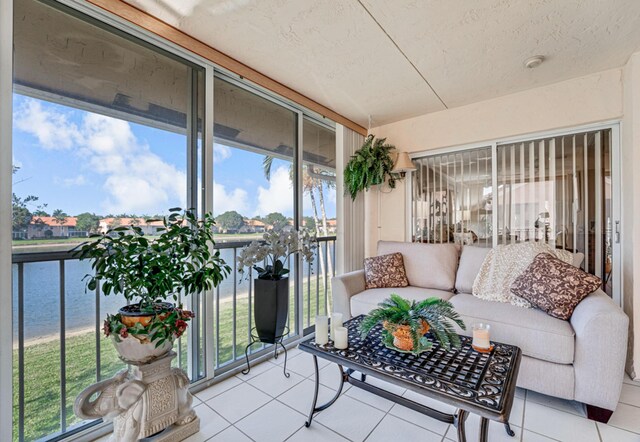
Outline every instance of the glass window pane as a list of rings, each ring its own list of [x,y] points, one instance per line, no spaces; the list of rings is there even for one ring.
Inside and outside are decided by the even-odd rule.
[[[219,334],[216,358],[217,365],[222,366],[244,357],[244,350],[249,341],[249,331],[253,327],[252,296],[252,279],[238,273],[235,258],[239,249],[253,239],[261,238],[264,232],[275,227],[290,228],[294,225],[294,163],[297,141],[297,113],[229,81],[218,78],[214,79],[214,170],[213,209],[217,224],[216,240],[222,256],[227,262],[233,265],[234,275],[224,280],[217,290],[215,318]],[[292,288],[290,292],[291,307],[290,312],[295,315],[295,292]],[[291,265],[290,280],[295,281],[294,269]],[[250,348],[255,351],[260,349],[259,344]],[[292,332],[296,332],[294,324],[290,324]]]

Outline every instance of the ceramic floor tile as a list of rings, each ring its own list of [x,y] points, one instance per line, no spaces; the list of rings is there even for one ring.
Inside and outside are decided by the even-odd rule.
[[[526,403],[533,402],[553,408],[562,411],[586,418],[586,410],[584,404],[575,401],[567,400],[549,396],[533,391],[527,391]]]
[[[247,383],[243,383],[218,395],[205,403],[230,422],[234,423],[241,419],[268,402],[272,399],[269,395],[252,386]]]
[[[557,440],[535,433],[525,429],[523,432],[522,438],[522,442],[557,442]],[[564,441],[567,442],[569,441]]]
[[[342,395],[331,407],[319,413],[315,419],[320,423],[355,442],[363,441],[382,419],[385,415],[382,411],[344,395]]]
[[[365,441],[370,442],[407,441],[441,442],[442,436],[415,425],[409,423],[391,415],[386,415]]]
[[[627,373],[626,374],[625,372],[623,381],[624,383],[633,385],[640,386],[640,380],[632,380]]]
[[[208,441],[211,442],[253,442],[250,438],[245,435],[239,430],[232,425],[225,430],[215,436]]]
[[[601,423],[596,423],[599,430],[602,442],[640,442],[640,434],[635,433],[624,430]]]
[[[283,404],[274,400],[263,406],[251,414],[242,419],[235,424],[236,427],[252,439],[258,442],[262,442],[283,441],[300,429],[304,424],[306,420],[304,415],[295,411]]]
[[[265,372],[274,367],[274,365],[269,361],[265,361],[255,365],[251,364],[250,370],[248,374],[239,373],[235,376],[239,379],[243,381],[247,381]]]
[[[514,442],[519,441],[521,437],[522,429],[518,426],[511,424],[511,428],[515,432],[515,436],[512,437],[508,435],[503,424],[493,421],[489,422],[488,440],[492,442]],[[479,442],[480,421],[480,417],[474,414],[470,414],[465,423],[465,429],[467,440],[467,442]],[[450,428],[446,435],[446,440],[457,441],[457,429],[451,425]]]
[[[377,378],[370,376],[366,376],[366,382],[370,384],[383,389],[391,393],[401,396],[407,391],[406,389]]]
[[[287,350],[287,363],[288,363],[295,357],[296,357],[302,353],[304,353],[296,347],[288,349]],[[280,348],[278,352],[278,359],[272,358],[269,361],[274,364],[278,365],[282,365],[284,362],[284,354],[281,347]]]
[[[283,372],[282,367],[276,366],[272,366],[274,367],[246,382],[275,398],[304,380],[304,378],[296,373],[289,372],[289,377],[286,377]]]
[[[524,428],[537,433],[555,439],[564,441],[599,442],[599,436],[594,422],[574,414],[568,413],[531,401],[527,400],[526,404],[524,420]]]
[[[398,404],[395,404],[389,412],[392,415],[431,431],[443,435],[448,431],[449,424],[444,423],[418,412]]]
[[[204,402],[240,384],[242,381],[233,375],[232,377],[216,383],[205,389],[195,394],[196,398]]]
[[[391,401],[369,392],[360,388],[355,387],[350,389],[346,394],[351,397],[372,406],[381,410],[387,412],[393,407],[394,403]]]
[[[300,354],[293,358],[289,360],[287,364],[287,368],[291,371],[296,373],[304,377],[308,377],[315,374],[315,370],[313,360],[313,356],[307,353],[300,352]],[[329,361],[321,358],[317,358],[319,370],[328,365]]]
[[[619,403],[616,409],[608,423],[608,425],[637,433],[640,433],[640,408],[625,404]]]
[[[623,384],[622,388],[621,395],[619,402],[626,404],[635,406],[640,408],[640,386],[629,384]]]
[[[205,404],[202,404],[195,407],[194,408],[200,420],[200,431],[186,439],[187,442],[200,442],[205,441],[231,425],[224,419]]]
[[[320,371],[320,383],[332,389],[337,390],[339,386],[341,377],[341,372],[336,364],[330,363],[321,370]],[[343,393],[352,385],[345,383],[343,389]],[[313,375],[309,378],[313,381]]]
[[[306,415],[309,413],[315,389],[315,384],[312,380],[306,379],[282,394],[277,399],[294,409]],[[319,385],[319,390],[317,404],[318,406],[324,404],[334,397],[335,391],[323,385]]]
[[[314,421],[312,425],[308,428],[304,426],[286,441],[288,442],[348,442],[348,440],[326,427],[319,423]]]

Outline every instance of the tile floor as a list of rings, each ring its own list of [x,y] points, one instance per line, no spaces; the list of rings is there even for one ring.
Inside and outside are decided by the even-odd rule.
[[[247,376],[240,374],[195,394],[196,409],[201,420],[201,431],[186,441],[219,441],[223,442],[244,441],[268,442],[361,441],[373,442],[404,441],[448,442],[457,440],[455,428],[357,388],[346,384],[341,397],[329,408],[318,414],[310,428],[303,427],[313,395],[314,377],[312,357],[297,349],[289,350],[288,371],[292,374],[288,379],[283,376],[282,367],[283,357],[256,365]],[[502,425],[491,422],[489,429],[489,440],[493,442],[510,441],[541,442],[545,441],[610,442],[640,442],[640,384],[626,378],[620,402],[608,425],[586,420],[584,407],[578,403],[550,397],[518,388],[510,424],[517,435],[512,438],[506,434]],[[339,372],[336,366],[319,359],[321,384],[318,403],[323,403],[334,394],[339,382]],[[427,405],[434,405],[443,411],[451,412],[452,408],[393,385],[369,378],[372,382]],[[472,415],[467,419],[467,437],[470,442],[478,441],[479,417]]]

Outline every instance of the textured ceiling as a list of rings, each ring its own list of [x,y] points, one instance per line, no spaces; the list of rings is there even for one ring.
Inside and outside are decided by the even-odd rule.
[[[624,65],[630,54],[640,48],[640,0],[487,0],[483,1],[451,0],[125,0],[137,7],[366,127],[371,114],[374,126],[426,113],[463,105]],[[546,62],[534,70],[523,68],[524,59],[539,54],[546,56]]]

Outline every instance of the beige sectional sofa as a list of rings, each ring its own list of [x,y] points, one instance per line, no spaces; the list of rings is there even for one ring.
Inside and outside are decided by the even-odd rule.
[[[592,293],[578,305],[569,321],[554,318],[539,310],[517,307],[507,303],[485,301],[471,295],[474,280],[489,249],[470,246],[460,247],[453,244],[425,244],[381,241],[378,245],[378,255],[401,252],[410,286],[401,288],[366,289],[363,269],[332,278],[333,307],[335,311],[343,313],[347,318],[367,313],[391,293],[396,293],[405,298],[419,300],[434,296],[451,301],[467,326],[467,330],[459,332],[469,335],[473,322],[491,323],[493,340],[516,345],[521,348],[523,356],[517,384],[521,387],[549,395],[585,403],[590,418],[606,422],[617,405],[622,385],[627,347],[628,319],[621,309],[601,290]]]

